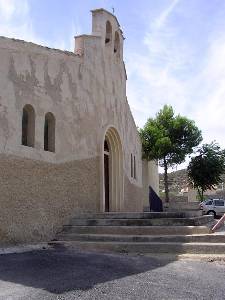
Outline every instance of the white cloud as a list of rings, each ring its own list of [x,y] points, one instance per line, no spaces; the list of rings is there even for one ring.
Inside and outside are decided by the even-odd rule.
[[[23,0],[0,0],[0,16],[1,20],[8,21],[15,17],[16,14],[23,16],[27,14],[29,9],[28,4],[28,2]]]
[[[28,0],[0,0],[0,35],[10,37],[21,39],[38,43],[41,43],[41,41],[36,35],[33,29],[32,22],[30,15]]]
[[[57,38],[53,40],[45,40],[36,34],[32,20],[31,8],[28,0],[0,0],[0,36],[4,36],[12,38],[16,38],[30,42],[33,42],[38,44],[45,45],[50,47],[73,51],[74,49],[74,41],[73,36],[79,32],[80,34],[81,29],[77,20],[75,22],[71,21],[71,28],[66,35],[62,36],[57,36]]]
[[[163,10],[159,16],[155,21],[153,24],[156,29],[160,29],[161,27],[165,25],[166,21],[169,16],[173,11],[175,7],[176,7],[180,0],[173,0],[169,6],[164,10]]]
[[[0,18],[4,20],[10,20],[13,15],[15,11],[15,1],[13,0],[0,0]]]
[[[169,19],[175,11],[177,6],[182,1],[172,1],[170,6],[152,21],[142,41],[142,47],[146,50],[139,53],[129,52],[127,56],[128,90],[127,88],[128,99],[136,121],[138,126],[142,127],[146,121],[148,117],[153,116],[165,104],[170,104],[174,107],[176,112],[185,115],[194,120],[203,133],[204,142],[210,142],[215,139],[222,147],[225,147],[225,48],[225,34],[214,31],[208,39],[207,46],[199,57],[194,50],[199,45],[193,45],[184,38],[179,36],[177,29]]]
[[[191,51],[184,42],[177,43],[176,38],[176,33],[175,29],[169,26],[166,22],[169,17],[180,1],[171,1],[171,5],[167,8],[157,17],[151,22],[149,29],[146,33],[143,42],[143,46],[146,50],[145,53],[128,53],[127,65],[128,77],[128,98],[135,116],[138,125],[143,126],[149,116],[153,116],[164,104],[170,104],[174,106],[178,112],[182,112],[185,108],[187,100],[186,89],[186,82],[177,76],[176,73],[185,69],[189,61],[192,54]]]
[[[209,42],[210,46],[204,59],[204,63],[201,71],[196,75],[195,82],[194,90],[192,91],[193,95],[195,93],[198,98],[193,107],[193,114],[199,125],[203,130],[205,140],[209,142],[215,139],[225,148],[225,104],[224,106],[225,98],[225,55],[224,57],[225,49],[225,34],[218,37],[212,36]]]
[[[56,40],[52,41],[51,42],[51,47],[59,49],[66,50],[73,52],[74,51],[75,43],[74,36],[76,36],[82,34],[82,29],[81,27],[78,19],[76,19],[71,21],[71,26],[68,28],[70,28],[66,33],[66,35],[58,36]]]

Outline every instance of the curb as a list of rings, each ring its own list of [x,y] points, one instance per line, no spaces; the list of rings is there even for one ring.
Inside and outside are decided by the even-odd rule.
[[[0,248],[0,255],[9,254],[14,254],[28,252],[36,250],[46,250],[51,248],[52,247],[47,244],[49,243],[43,243],[39,244],[32,244],[24,245],[12,246],[4,247]]]

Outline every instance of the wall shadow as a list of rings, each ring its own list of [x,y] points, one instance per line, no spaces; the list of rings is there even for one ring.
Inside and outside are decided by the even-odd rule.
[[[81,252],[65,249],[61,249],[43,250],[33,251],[25,253],[0,255],[0,280],[14,283],[29,287],[41,289],[56,294],[60,294],[71,291],[80,290],[87,290],[92,288],[97,284],[152,270],[158,268],[162,267],[170,262],[169,260],[137,255],[131,255],[107,254],[92,252]]]

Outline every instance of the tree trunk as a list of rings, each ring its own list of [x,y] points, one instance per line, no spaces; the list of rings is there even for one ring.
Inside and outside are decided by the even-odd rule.
[[[169,195],[168,180],[168,169],[166,160],[164,157],[164,179],[165,195],[165,202],[169,203],[167,202],[169,202]]]
[[[199,187],[198,186],[197,190],[199,198],[199,201],[201,201],[201,191]]]
[[[203,189],[199,188],[197,188],[197,189],[201,203],[204,199],[204,195],[203,197],[204,192]]]

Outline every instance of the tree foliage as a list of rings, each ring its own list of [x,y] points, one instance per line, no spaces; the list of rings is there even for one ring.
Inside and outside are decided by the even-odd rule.
[[[202,201],[203,197],[205,191],[209,189],[214,189],[214,185],[215,185],[221,182],[221,176],[225,171],[225,150],[221,150],[220,146],[216,142],[212,142],[209,144],[203,144],[198,150],[196,156],[192,158],[187,169],[188,173],[189,180],[198,191],[199,196]]]
[[[173,108],[171,106],[165,105],[158,113],[155,118],[149,118],[143,128],[139,130],[142,142],[143,158],[149,160],[158,160],[160,166],[164,168],[164,180],[166,199],[167,203],[169,200],[168,177],[167,173],[168,168],[181,163],[184,162],[186,155],[191,154],[194,147],[198,146],[202,139],[201,131],[196,126],[194,122],[183,116],[175,115]]]

